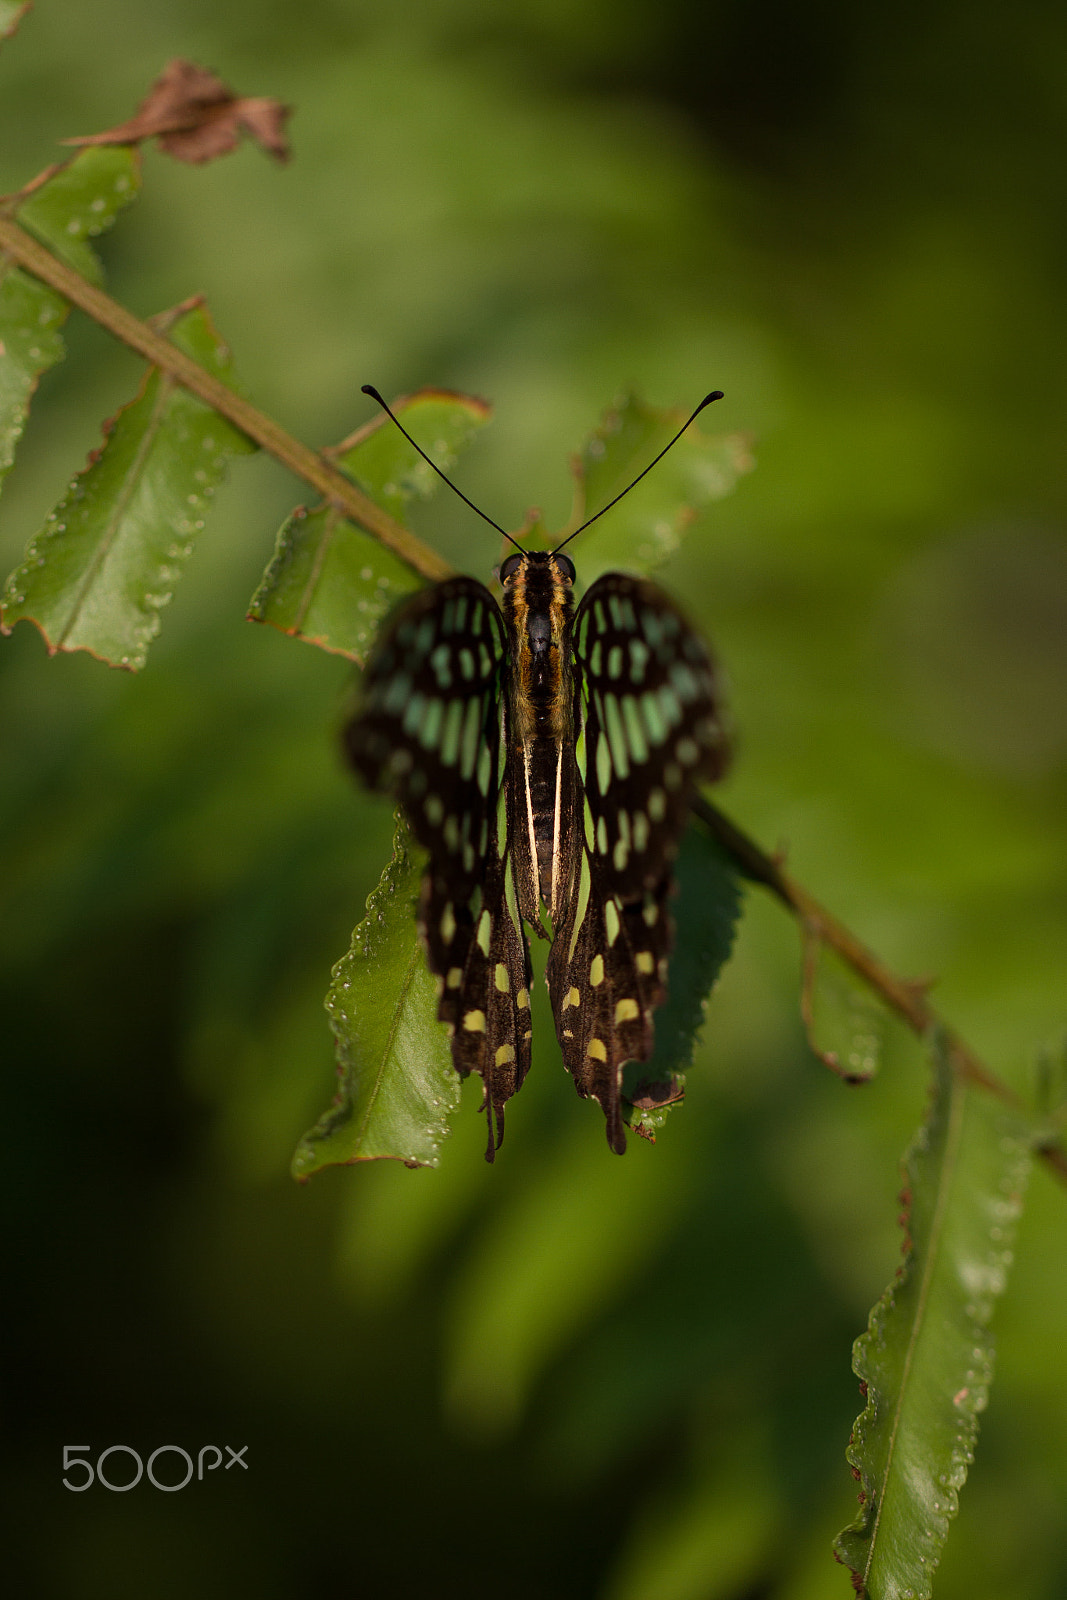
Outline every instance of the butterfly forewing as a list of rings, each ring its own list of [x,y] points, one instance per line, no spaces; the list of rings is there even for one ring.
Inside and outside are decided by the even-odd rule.
[[[460,1073],[479,1072],[492,1110],[490,1150],[502,1134],[503,1106],[525,1077],[530,1055],[529,958],[517,905],[508,831],[508,702],[501,683],[506,641],[499,609],[488,589],[472,579],[456,578],[419,592],[389,623],[367,668],[362,709],[345,731],[349,758],[370,786],[393,794],[402,804],[413,831],[430,856],[417,915],[430,966],[440,982],[439,1018],[451,1028],[453,1061]]]
[[[706,648],[667,596],[652,583],[622,574],[607,574],[591,586],[576,613],[574,632],[576,670],[576,757],[588,807],[585,831],[610,889],[627,900],[645,889],[656,890],[676,855],[696,778],[715,779],[724,771],[728,755],[713,669]]]

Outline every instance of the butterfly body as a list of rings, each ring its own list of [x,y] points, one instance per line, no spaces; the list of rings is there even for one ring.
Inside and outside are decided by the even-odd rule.
[[[570,753],[574,743],[572,645],[574,568],[568,559],[541,551],[507,559],[500,572],[504,588],[502,611],[508,642],[505,668],[511,712],[509,735],[518,782],[513,785],[514,852],[519,902],[524,919],[542,934],[539,901],[545,905],[552,920],[558,917],[572,852],[570,799],[573,791]]]
[[[670,937],[671,868],[697,778],[719,776],[727,757],[711,663],[703,643],[661,589],[625,574],[605,574],[573,605],[573,563],[558,552],[521,551],[501,564],[502,602],[478,581],[460,576],[420,591],[387,624],[366,670],[363,703],[345,732],[349,758],[370,786],[397,798],[430,858],[416,917],[440,995],[438,1016],[449,1027],[456,1070],[481,1074],[490,1121],[488,1160],[502,1139],[504,1104],[521,1085],[530,1062],[530,962],[526,928],[545,938],[542,906],[552,925],[552,944],[546,974],[561,1052],[580,1094],[598,1099],[606,1115],[608,1143],[619,1153],[626,1149],[620,1102],[621,1067],[652,1054],[654,1009],[664,1000]]]

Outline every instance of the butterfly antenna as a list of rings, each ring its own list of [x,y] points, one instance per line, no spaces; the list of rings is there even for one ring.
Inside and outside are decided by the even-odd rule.
[[[714,391],[705,396],[684,424],[657,455],[629,485],[564,540],[552,553],[555,554],[574,538],[602,516],[615,505],[639,483],[647,473],[651,471],[681,437],[696,418],[709,404],[724,397],[723,391]]]
[[[361,386],[363,393],[375,400],[391,419],[412,446],[442,480],[478,515],[519,549],[524,549],[517,540],[472,502],[446,475],[410,435],[378,391],[373,385],[365,384]]]

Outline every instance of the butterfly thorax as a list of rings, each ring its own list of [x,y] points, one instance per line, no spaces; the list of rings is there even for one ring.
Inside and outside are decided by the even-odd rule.
[[[525,915],[539,926],[536,908],[539,898],[556,914],[570,852],[564,800],[569,797],[569,763],[573,760],[572,597],[573,566],[547,552],[532,552],[506,562],[501,570],[504,593],[502,608],[508,635],[511,720],[510,740],[522,763],[523,785],[518,797],[516,872],[519,901]]]
[[[573,603],[571,585],[553,554],[538,551],[517,559],[514,567],[504,565],[504,594],[502,608],[509,639],[511,689],[515,720],[512,739],[519,747],[541,738],[554,742],[571,736],[572,704],[569,664]]]

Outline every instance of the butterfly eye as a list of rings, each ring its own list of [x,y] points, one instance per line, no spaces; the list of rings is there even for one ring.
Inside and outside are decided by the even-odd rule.
[[[561,578],[564,582],[572,584],[576,577],[576,570],[573,563],[567,555],[556,555],[555,560],[557,569]]]
[[[507,584],[513,579],[523,563],[523,554],[515,554],[508,557],[501,565],[499,572],[501,584]]]

